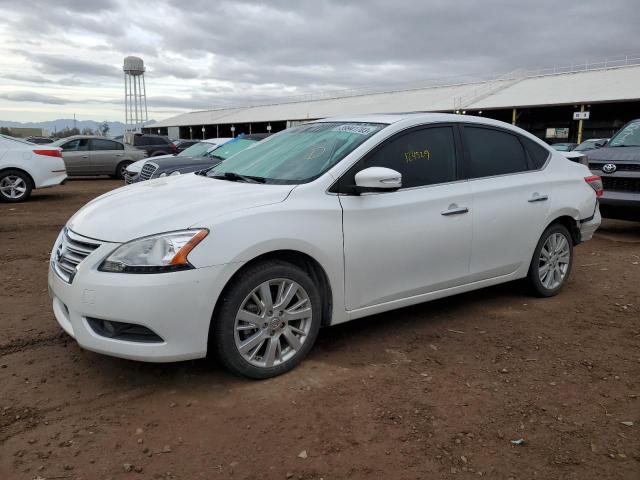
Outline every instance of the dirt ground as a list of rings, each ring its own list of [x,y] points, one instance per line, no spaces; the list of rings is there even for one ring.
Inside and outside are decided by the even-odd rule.
[[[494,479],[640,479],[640,224],[606,221],[594,240],[577,247],[572,277],[562,294],[549,300],[532,298],[521,284],[513,283],[396,311],[323,330],[313,351],[298,369],[278,378],[260,382],[238,379],[206,360],[163,365],[136,363],[82,351],[58,326],[52,314],[46,280],[50,250],[58,232],[71,214],[90,199],[119,185],[119,181],[101,180],[74,180],[65,185],[35,193],[30,202],[16,205],[0,204],[0,437],[0,479],[290,479],[427,479],[484,477]]]

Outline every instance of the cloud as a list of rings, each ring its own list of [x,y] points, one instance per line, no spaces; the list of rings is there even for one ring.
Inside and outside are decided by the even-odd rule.
[[[40,103],[54,105],[62,105],[76,102],[66,99],[50,95],[40,94],[40,93],[25,91],[14,91],[12,92],[0,93],[0,99],[8,100],[14,102],[21,102]]]
[[[95,61],[60,55],[29,52],[24,50],[13,50],[17,53],[32,62],[40,73],[57,75],[60,74],[65,74],[85,76],[110,77],[116,77],[122,75],[121,71],[115,66]]]
[[[42,2],[0,0],[4,24],[0,32],[0,45],[4,45],[0,87],[22,82],[61,90],[54,95],[71,102],[79,98],[122,98],[122,59],[129,54],[142,56],[148,69],[147,82],[148,103],[151,109],[201,109],[325,90],[353,88],[387,88],[412,82],[450,77],[469,80],[479,75],[498,74],[521,68],[543,67],[625,55],[635,45],[640,45],[640,11],[635,0],[611,0],[607,2],[482,0],[428,0],[370,0],[366,2],[346,2],[342,0],[321,0],[294,2],[287,0],[191,0],[187,9],[183,0],[157,0],[151,3],[141,0],[60,0],[43,14]],[[114,100],[113,116],[121,114]]]

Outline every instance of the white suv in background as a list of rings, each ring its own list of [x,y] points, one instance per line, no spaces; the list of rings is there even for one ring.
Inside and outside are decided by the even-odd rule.
[[[539,296],[558,294],[571,272],[574,245],[591,238],[600,221],[597,197],[602,192],[600,181],[583,165],[572,163],[527,132],[507,124],[482,118],[441,114],[409,114],[327,119],[285,130],[233,156],[205,173],[163,178],[121,188],[92,201],[69,220],[53,247],[49,278],[55,316],[62,327],[84,348],[115,356],[146,361],[172,361],[203,357],[212,350],[232,372],[254,378],[267,378],[290,370],[311,348],[321,327],[525,277]]]
[[[13,202],[26,201],[29,197],[33,189],[50,187],[61,184],[67,177],[65,165],[62,157],[60,148],[31,143],[20,139],[0,134],[0,201]]]

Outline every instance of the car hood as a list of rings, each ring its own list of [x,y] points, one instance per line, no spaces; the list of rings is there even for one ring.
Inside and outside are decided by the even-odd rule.
[[[203,168],[219,163],[222,160],[209,157],[177,156],[173,156],[168,158],[162,158],[160,161],[152,160],[158,165],[159,169],[164,170],[180,167],[195,165],[202,165]]]
[[[93,200],[80,209],[69,221],[67,226],[78,234],[99,240],[119,243],[154,234],[194,227],[207,227],[214,217],[237,211],[277,203],[284,201],[295,185],[269,185],[235,182],[210,178],[193,174],[187,174],[180,176],[163,178],[134,184],[116,189]]]
[[[606,147],[587,152],[587,155],[590,161],[598,161],[602,162],[613,161],[629,161],[640,162],[640,147]]]
[[[144,164],[144,163],[149,159],[145,158],[134,162],[127,166],[126,170],[131,173],[140,173],[141,170]]]

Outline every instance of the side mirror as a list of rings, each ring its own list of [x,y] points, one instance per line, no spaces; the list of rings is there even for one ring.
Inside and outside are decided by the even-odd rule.
[[[383,167],[370,167],[358,172],[355,176],[356,191],[359,193],[394,191],[402,187],[402,176],[398,171]]]

